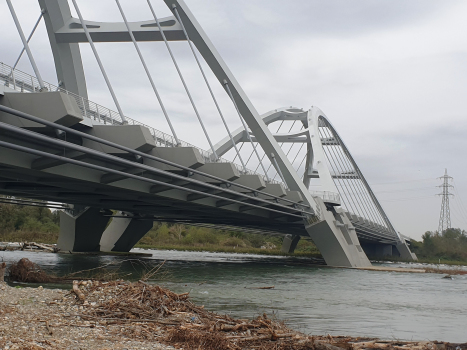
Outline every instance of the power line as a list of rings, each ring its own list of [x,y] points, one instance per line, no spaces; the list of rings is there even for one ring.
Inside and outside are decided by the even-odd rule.
[[[392,202],[403,201],[416,200],[420,199],[435,198],[432,196],[420,196],[418,197],[401,198],[397,199],[391,199],[383,200],[385,199],[380,199],[380,201],[385,202]]]
[[[461,197],[457,189],[457,185],[453,178],[452,182],[453,181],[454,186],[453,188],[456,196],[452,198],[454,198],[459,201],[462,213],[467,217],[467,212],[466,207],[463,202]]]
[[[424,179],[417,179],[413,180],[399,181],[391,182],[377,183],[373,183],[369,185],[374,186],[389,184],[407,183],[412,182],[429,181],[433,181],[437,179],[433,178],[426,178]]]

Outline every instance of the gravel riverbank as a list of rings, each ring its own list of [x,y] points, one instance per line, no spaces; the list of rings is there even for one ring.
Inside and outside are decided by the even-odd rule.
[[[19,349],[29,350],[52,349],[68,349],[72,350],[97,349],[158,349],[162,350],[175,348],[136,337],[129,337],[121,334],[121,325],[84,321],[80,317],[71,315],[78,313],[81,306],[70,303],[66,296],[70,296],[70,292],[65,290],[37,288],[16,288],[8,286],[5,282],[0,282],[0,349],[10,350]]]
[[[432,341],[419,342],[415,341],[385,341],[374,339],[322,336],[308,336],[290,329],[280,321],[268,319],[266,315],[250,320],[239,320],[206,311],[203,307],[192,304],[187,293],[177,294],[166,289],[143,282],[129,283],[121,281],[104,282],[90,281],[74,282],[74,289],[70,290],[12,287],[3,282],[0,283],[0,350],[81,349],[218,349],[303,350],[307,349],[320,350],[344,350],[385,349],[406,350],[410,349],[425,350],[455,350],[467,349],[467,344],[454,344]]]

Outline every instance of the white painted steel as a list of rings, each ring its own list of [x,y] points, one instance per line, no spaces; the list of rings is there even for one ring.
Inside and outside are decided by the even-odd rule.
[[[41,88],[41,90],[45,88],[45,86],[33,56],[29,46],[28,41],[25,37],[19,21],[16,15],[15,11],[11,2],[11,0],[6,0],[12,16],[23,44],[23,47],[26,51],[32,67],[34,71]]]
[[[82,27],[85,33],[87,38],[95,57],[105,81],[110,92],[113,100],[120,115],[124,124],[126,123],[126,120],[114,91],[106,73],[103,65],[101,61],[92,39],[90,35],[86,24],[84,20],[77,4],[76,0],[71,0],[74,6],[80,21]]]

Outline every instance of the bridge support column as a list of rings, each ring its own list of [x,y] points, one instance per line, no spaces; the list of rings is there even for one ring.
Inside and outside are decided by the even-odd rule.
[[[100,250],[107,252],[113,251],[124,252],[130,251],[133,247],[153,226],[153,222],[150,220],[140,220],[129,217],[114,217],[102,235],[100,242]],[[118,212],[117,215],[125,216],[126,214],[122,212]]]
[[[418,259],[415,253],[412,253],[410,249],[405,241],[403,241],[396,245],[396,248],[399,253],[401,258],[405,260],[408,260],[413,261],[411,260],[417,261]]]
[[[61,251],[80,252],[94,252],[100,250],[99,242],[109,220],[99,208],[93,208],[89,207],[82,211],[76,215],[71,214],[67,212],[60,212],[60,233],[58,241],[58,247]]]
[[[288,235],[284,236],[281,252],[286,253],[294,253],[294,252],[301,237],[297,235]]]
[[[327,264],[331,266],[354,267],[367,267],[372,265],[364,252],[360,245],[355,229],[347,217],[343,212],[340,213],[334,210],[329,212],[321,198],[314,198],[319,208],[320,214],[322,221],[306,226],[305,227],[309,235],[320,251]]]

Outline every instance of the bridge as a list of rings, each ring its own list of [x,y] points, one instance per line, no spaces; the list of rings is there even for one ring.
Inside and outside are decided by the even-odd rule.
[[[368,256],[397,255],[408,260],[417,259],[409,248],[407,239],[395,229],[342,139],[325,114],[317,107],[305,109],[295,107],[279,108],[261,115],[257,111],[183,0],[164,0],[174,16],[158,19],[151,2],[147,0],[151,21],[128,22],[120,2],[115,0],[124,21],[117,23],[85,21],[75,0],[71,0],[79,18],[73,18],[67,0],[38,0],[42,11],[30,37],[26,39],[11,2],[7,1],[34,73],[30,75],[11,66],[0,62],[0,194],[24,198],[33,205],[43,201],[61,203],[59,247],[64,251],[86,252],[97,251],[129,251],[151,228],[154,221],[175,222],[263,234],[284,236],[282,251],[293,252],[300,239],[311,239],[317,246],[329,266],[370,267]],[[95,43],[101,42],[133,42],[158,103],[172,134],[167,134],[130,118],[124,114],[101,61]],[[159,47],[168,51],[199,123],[210,147],[207,151],[179,139],[171,119],[138,45],[142,41],[160,42]],[[225,127],[226,137],[213,143],[170,46],[172,41],[187,42],[219,114],[219,124]],[[89,43],[115,104],[117,112],[89,100],[79,44]],[[53,54],[58,84],[43,81],[28,43],[43,18]],[[229,98],[241,126],[231,130],[202,66],[207,65]]]

